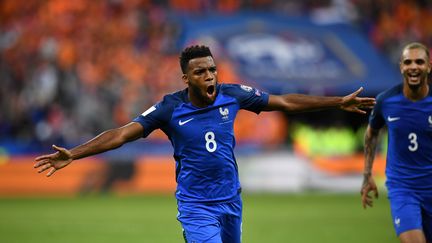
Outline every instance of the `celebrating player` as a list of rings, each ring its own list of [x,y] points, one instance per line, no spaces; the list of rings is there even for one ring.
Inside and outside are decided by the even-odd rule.
[[[125,143],[147,136],[155,129],[161,129],[168,137],[174,148],[174,157],[176,164],[176,179],[177,183],[176,196],[178,204],[178,219],[181,223],[186,242],[240,242],[241,236],[242,210],[241,191],[236,160],[233,153],[235,142],[233,126],[237,112],[242,109],[257,113],[264,111],[302,112],[328,108],[337,108],[347,111],[365,114],[364,108],[372,108],[376,99],[357,97],[362,88],[344,97],[325,97],[296,94],[271,95],[248,86],[232,84],[218,84],[217,69],[210,49],[205,46],[190,46],[181,53],[180,62],[183,82],[187,85],[186,89],[165,96],[163,100],[151,107],[125,126],[104,132],[89,141],[70,150],[52,145],[56,152],[36,158],[35,168],[40,168],[39,173],[48,170],[47,176],[51,176],[58,170],[66,166],[75,160],[120,147]]]
[[[411,43],[403,48],[400,63],[400,70],[403,77],[403,83],[387,90],[377,96],[377,104],[371,114],[365,136],[365,158],[364,179],[361,191],[363,207],[373,206],[373,196],[378,197],[378,190],[372,175],[372,170],[379,131],[386,124],[388,129],[388,148],[386,170],[388,196],[390,201],[394,227],[401,242],[406,243],[421,243],[432,242],[432,95],[428,80],[428,75],[431,71],[430,56],[427,47],[419,43]]]

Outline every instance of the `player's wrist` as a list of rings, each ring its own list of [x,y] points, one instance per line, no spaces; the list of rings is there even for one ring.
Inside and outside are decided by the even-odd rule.
[[[346,102],[346,101],[345,97],[336,97],[336,107],[337,107],[342,110],[344,110]]]
[[[372,176],[372,172],[363,172],[363,176],[366,178],[368,178]]]

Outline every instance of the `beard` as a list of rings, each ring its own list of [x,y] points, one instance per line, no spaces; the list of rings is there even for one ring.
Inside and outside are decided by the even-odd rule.
[[[428,83],[428,79],[427,75],[422,75],[418,77],[418,80],[412,81],[410,77],[409,76],[405,76],[405,82],[410,88],[414,90],[414,89],[418,89]]]
[[[190,90],[191,88],[191,93],[204,104],[206,105],[210,105],[214,103],[216,95],[215,96],[216,91],[216,87],[217,83],[210,89],[208,89],[206,90],[199,87],[190,83],[189,86]]]

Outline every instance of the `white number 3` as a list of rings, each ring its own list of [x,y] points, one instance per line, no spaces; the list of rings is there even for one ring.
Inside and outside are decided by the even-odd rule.
[[[408,149],[412,152],[416,151],[418,148],[417,136],[416,133],[411,133],[408,135],[408,139],[409,139],[411,144],[408,147]]]
[[[215,140],[215,134],[212,132],[207,132],[205,135],[206,145],[206,149],[210,152],[214,152],[217,148],[217,144]]]

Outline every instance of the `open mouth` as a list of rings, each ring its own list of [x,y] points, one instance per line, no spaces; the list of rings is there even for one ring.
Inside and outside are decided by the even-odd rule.
[[[415,82],[416,84],[420,79],[420,75],[421,77],[420,73],[414,72],[412,73],[408,73],[407,76],[409,81],[413,83]]]
[[[411,78],[417,78],[421,75],[418,73],[410,73],[407,75]]]
[[[210,85],[206,88],[208,89],[206,90],[208,95],[210,95],[210,96],[214,94],[215,92],[215,86],[214,85]]]

